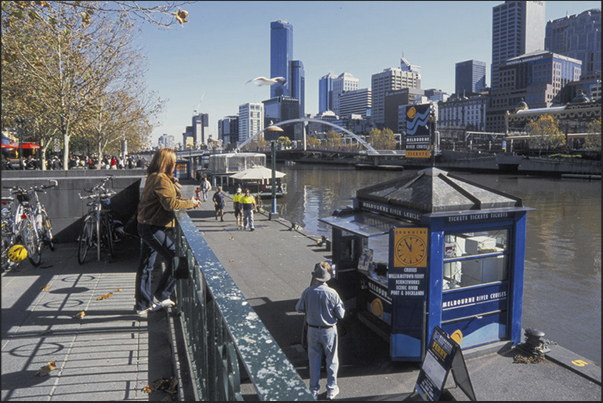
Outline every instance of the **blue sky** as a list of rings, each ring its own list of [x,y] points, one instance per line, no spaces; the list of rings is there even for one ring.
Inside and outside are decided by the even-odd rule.
[[[318,113],[318,79],[330,72],[338,75],[346,71],[359,79],[359,88],[370,88],[372,75],[391,67],[398,67],[402,55],[412,64],[421,66],[423,89],[435,88],[453,94],[455,63],[473,59],[487,63],[487,84],[490,85],[492,8],[504,1],[403,1],[391,2],[369,1],[292,1],[264,2],[204,1],[186,5],[182,8],[189,12],[188,22],[182,27],[176,25],[167,31],[144,23],[140,37],[143,53],[147,56],[149,67],[145,75],[148,88],[167,101],[165,111],[159,118],[160,125],[153,131],[152,144],[156,146],[158,137],[164,133],[172,135],[181,143],[186,126],[190,125],[194,110],[209,114],[209,133],[217,139],[217,121],[225,116],[237,114],[239,105],[250,102],[260,102],[269,98],[269,87],[244,83],[258,76],[270,77],[270,21],[285,20],[293,25],[293,59],[303,61],[306,80],[306,113]],[[600,7],[599,1],[546,1],[546,21]]]

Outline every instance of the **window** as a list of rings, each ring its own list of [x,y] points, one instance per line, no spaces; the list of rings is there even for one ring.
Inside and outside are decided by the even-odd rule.
[[[445,234],[445,242],[443,276],[443,290],[473,286],[491,282],[507,281],[508,263],[508,229],[484,231],[453,234]]]

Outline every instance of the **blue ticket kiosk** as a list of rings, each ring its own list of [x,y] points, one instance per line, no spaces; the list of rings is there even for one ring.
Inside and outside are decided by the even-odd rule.
[[[335,284],[348,310],[356,312],[360,320],[389,341],[392,361],[422,361],[426,344],[437,325],[458,342],[463,350],[506,340],[516,344],[521,341],[526,222],[528,208],[522,206],[521,199],[467,180],[435,168],[418,171],[416,176],[407,176],[358,190],[352,208],[335,211],[332,216],[319,219],[332,227],[333,262],[336,268]]]

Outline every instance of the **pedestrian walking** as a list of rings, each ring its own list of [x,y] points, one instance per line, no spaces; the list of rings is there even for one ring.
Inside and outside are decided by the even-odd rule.
[[[215,206],[216,216],[215,215],[216,219],[217,220],[219,216],[221,220],[223,223],[224,196],[222,192],[222,188],[218,186],[216,193],[215,192],[212,199],[213,201]]]
[[[172,275],[172,264],[175,253],[175,247],[172,240],[167,236],[167,230],[174,226],[174,209],[188,209],[197,207],[202,203],[193,197],[189,199],[182,198],[179,194],[180,190],[173,175],[176,164],[176,152],[168,147],[156,151],[147,169],[147,177],[139,205],[137,218],[138,224],[137,229],[142,242],[141,258],[136,275],[136,300],[135,309],[137,314],[144,315],[148,312],[171,306],[175,304],[170,298],[176,284],[176,280]],[[157,255],[161,255],[168,266],[161,277],[155,293],[152,295],[151,276]]]
[[[211,189],[212,187],[207,177],[204,177],[203,182],[202,180],[201,188],[203,195],[203,201],[207,201],[208,193]]]
[[[327,282],[332,278],[330,264],[324,261],[315,265],[312,275],[312,284],[303,291],[300,299],[296,305],[296,312],[305,313],[308,326],[307,338],[310,379],[309,387],[315,399],[318,398],[321,363],[323,352],[326,357],[327,381],[327,399],[332,400],[340,393],[337,383],[337,376],[339,364],[337,348],[338,348],[337,320],[343,320],[345,309],[337,292],[328,286]]]
[[[254,196],[250,194],[250,190],[247,188],[244,195],[240,198],[240,202],[242,207],[243,213],[243,229],[250,228],[250,231],[254,231],[254,210],[256,205]]]
[[[243,229],[243,215],[242,206],[241,202],[242,192],[241,188],[237,188],[236,193],[233,198],[233,205],[234,213],[237,225],[237,229]]]

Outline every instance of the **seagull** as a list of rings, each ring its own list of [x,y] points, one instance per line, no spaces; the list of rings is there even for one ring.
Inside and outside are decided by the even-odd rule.
[[[278,77],[270,79],[263,77],[257,77],[249,81],[245,84],[252,82],[259,86],[264,85],[272,85],[277,84],[279,83],[283,85],[286,84],[286,79],[283,77]]]

